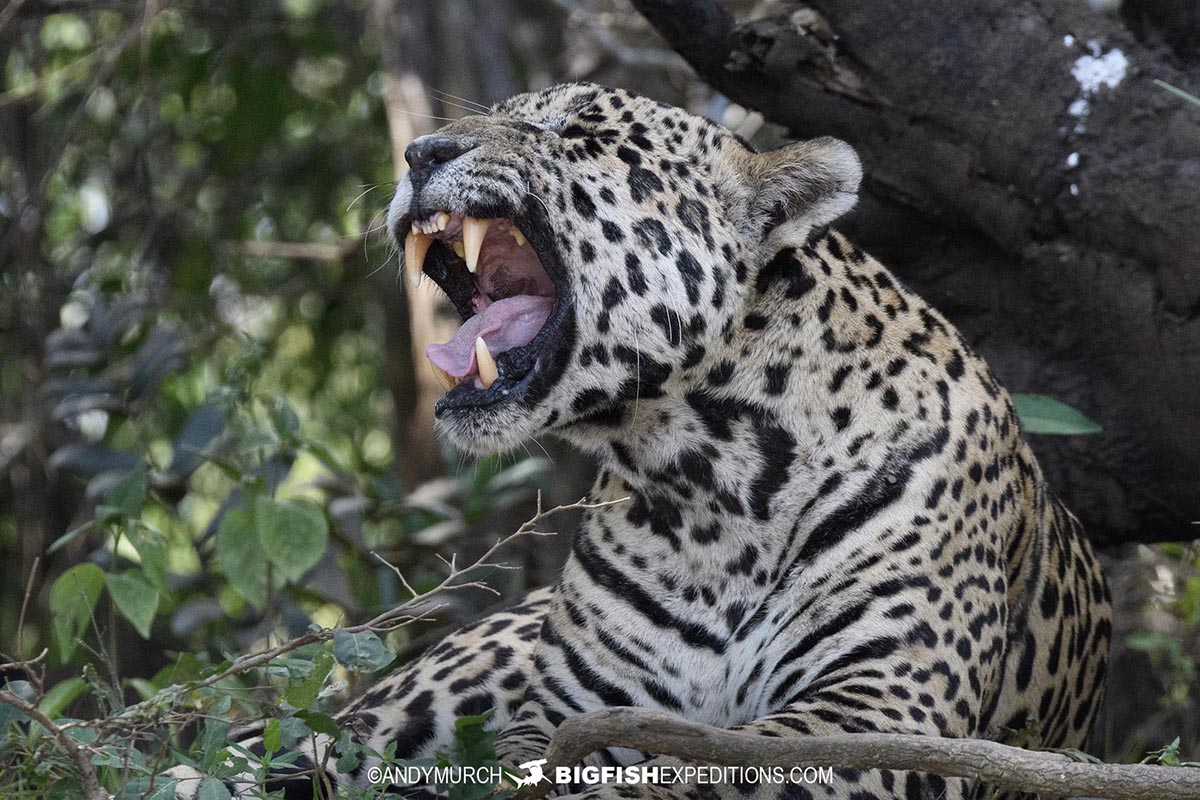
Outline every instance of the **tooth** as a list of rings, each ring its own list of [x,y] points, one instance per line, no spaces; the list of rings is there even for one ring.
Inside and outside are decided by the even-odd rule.
[[[476,273],[480,252],[490,221],[485,219],[478,219],[471,217],[464,217],[462,225],[462,234],[467,268],[472,273]]]
[[[429,363],[439,383],[446,392],[453,389],[459,381],[441,368],[430,359]]]
[[[415,220],[411,224],[411,233],[420,233],[420,223]]]
[[[486,343],[482,337],[477,337],[475,344],[475,350],[479,377],[485,388],[490,388],[498,376],[498,370],[494,359],[489,351]]]
[[[443,231],[447,226],[450,220],[450,215],[445,212],[439,212],[435,217],[437,231]]]
[[[464,246],[462,241],[454,241],[451,245],[453,250],[459,258],[463,258],[465,253]]]
[[[518,246],[523,246],[526,244],[527,240],[523,233],[515,227],[511,229],[511,233]]]
[[[425,234],[417,232],[411,232],[406,236],[405,247],[405,266],[410,282],[414,286],[419,285],[422,272],[423,263],[429,248],[433,240]]]

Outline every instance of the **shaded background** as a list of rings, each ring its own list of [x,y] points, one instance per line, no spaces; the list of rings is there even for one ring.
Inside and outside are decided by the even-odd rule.
[[[365,618],[403,595],[394,575],[369,555],[380,551],[425,586],[440,573],[434,553],[476,553],[529,516],[539,487],[550,505],[579,498],[590,481],[591,466],[550,440],[508,457],[468,462],[433,438],[431,405],[439,390],[419,353],[455,325],[430,286],[407,293],[380,227],[409,140],[509,94],[570,79],[627,87],[720,121],[765,148],[794,137],[836,133],[861,148],[868,177],[860,207],[842,226],[948,314],[1014,391],[1052,393],[1103,424],[1104,433],[1083,437],[1032,437],[1051,478],[1105,549],[1120,615],[1108,712],[1099,724],[1096,753],[1122,759],[1182,736],[1185,752],[1200,748],[1200,572],[1195,544],[1147,544],[1200,537],[1200,351],[1200,109],[1154,85],[1154,77],[1195,92],[1200,83],[1200,12],[1184,0],[1041,3],[918,2],[894,19],[869,2],[637,2],[653,24],[625,0],[427,0],[232,2],[10,0],[0,11],[0,652],[27,657],[50,641],[49,585],[66,569],[87,559],[115,571],[140,556],[104,529],[82,529],[115,484],[139,463],[149,466],[150,496],[139,518],[166,541],[169,583],[147,640],[111,612],[99,615],[95,644],[131,678],[152,676],[179,652],[242,652],[278,632]],[[214,533],[249,483],[320,504],[330,523],[331,547],[303,581],[273,587],[266,609],[251,607],[214,560]],[[1094,38],[1101,53],[1121,47],[1132,63],[1122,91],[1096,94],[1085,132],[1064,112],[1078,93],[1069,68]],[[562,537],[517,543],[509,559],[526,569],[491,576],[508,596],[554,579],[567,545]],[[459,595],[442,623],[462,621],[496,598]],[[415,653],[439,628],[392,640],[401,653]],[[80,650],[62,674],[92,657]]]

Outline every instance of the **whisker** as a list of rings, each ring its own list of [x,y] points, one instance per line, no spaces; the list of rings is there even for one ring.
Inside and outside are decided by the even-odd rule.
[[[640,320],[633,325],[633,334],[635,342],[635,389],[634,410],[631,425],[635,429],[638,415],[640,394],[640,359],[641,353],[638,333],[641,327]]]
[[[547,459],[552,466],[556,466],[556,462],[542,443],[537,439],[535,438],[530,440],[539,447],[545,455]]]
[[[540,203],[546,211],[549,216],[550,210],[544,200],[530,190],[528,181],[525,181],[525,187],[524,192],[531,197],[532,197]]]
[[[365,190],[353,199],[346,209],[347,213],[364,197],[372,191],[380,187],[382,184],[367,185]]]
[[[382,270],[387,264],[386,259],[381,265],[367,274],[364,279],[368,279]],[[398,280],[399,275],[397,275]]]
[[[378,227],[373,226],[374,220],[386,210],[382,209],[372,216],[368,222],[368,229],[361,235],[364,261],[368,261],[369,257],[368,248],[368,240],[373,232],[386,228],[386,221]],[[389,240],[388,247],[389,252],[386,255],[384,260],[379,267],[371,272],[367,277],[371,277],[386,265],[391,256],[391,243]]]
[[[472,99],[450,93],[443,90],[433,89],[441,95],[461,101],[480,108],[490,113],[491,109],[487,104],[472,100]]]
[[[397,109],[402,113],[412,116],[417,117],[436,120],[446,122],[452,122],[457,121],[453,118],[445,117],[441,116],[424,114],[404,109]]]
[[[436,97],[441,102],[445,104],[476,115],[490,115],[491,111],[485,106],[463,98],[431,88],[427,90]],[[471,105],[465,105],[455,100],[460,100]]]

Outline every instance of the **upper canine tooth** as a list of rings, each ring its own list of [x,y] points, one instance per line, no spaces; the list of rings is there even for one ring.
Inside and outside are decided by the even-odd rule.
[[[482,337],[477,337],[475,344],[475,350],[478,370],[480,379],[485,388],[490,388],[498,376],[498,370],[495,361]]]
[[[472,273],[476,272],[481,248],[491,220],[468,217],[464,217],[462,225],[462,234],[467,268]]]
[[[436,229],[440,232],[446,228],[450,220],[450,215],[445,212],[439,212],[435,217]]]
[[[405,266],[410,282],[414,287],[419,284],[425,257],[433,241],[431,237],[419,232],[411,232],[406,236],[405,245]]]
[[[526,244],[527,240],[523,233],[515,227],[511,229],[511,233],[518,246],[523,246]]]

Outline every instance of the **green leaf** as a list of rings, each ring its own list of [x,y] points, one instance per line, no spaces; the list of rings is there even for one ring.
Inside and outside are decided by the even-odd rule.
[[[133,518],[140,516],[143,506],[147,489],[147,471],[144,464],[139,464],[119,481],[112,489],[107,496],[107,505],[117,509],[124,517]]]
[[[228,743],[229,724],[225,718],[232,704],[230,696],[226,695],[215,702],[209,709],[198,742],[198,752],[202,760],[202,768],[206,771],[211,770],[221,761]]]
[[[116,800],[172,800],[175,796],[175,789],[177,785],[177,780],[160,775],[158,776],[139,776],[130,779],[116,796]]]
[[[301,682],[289,688],[282,697],[286,702],[299,709],[306,709],[315,701],[323,686],[334,664],[334,657],[329,651],[325,650],[317,655],[313,662],[311,669]]]
[[[208,777],[201,782],[196,793],[196,800],[231,800],[231,794],[222,781],[213,777]]]
[[[490,710],[479,715],[463,717],[456,720],[453,740],[448,753],[443,756],[450,765],[485,767],[497,765],[494,745],[495,733],[485,729],[484,725],[492,714]],[[477,783],[458,783],[437,787],[445,792],[448,800],[480,800],[490,795],[493,787],[481,781]]]
[[[1154,83],[1159,86],[1188,101],[1195,104],[1200,105],[1200,98],[1186,91],[1159,79],[1155,79]]]
[[[176,796],[176,788],[178,781],[172,778],[167,778],[163,776],[155,776],[151,778],[152,783],[152,787],[149,793],[140,796],[138,800],[173,800]]]
[[[311,711],[301,711],[296,714],[299,719],[303,720],[310,730],[315,733],[328,735],[328,736],[337,738],[339,731],[336,723],[331,716],[323,712]]]
[[[352,671],[361,672],[375,671],[387,665],[394,659],[394,654],[387,650],[377,635],[370,631],[355,633],[340,629],[334,632],[334,655],[339,663]]]
[[[366,748],[355,741],[349,729],[343,729],[336,746],[336,751],[339,755],[335,765],[338,771],[344,774],[348,774],[356,770],[361,763],[363,752]]]
[[[144,530],[136,530],[131,532],[130,538],[136,549],[141,560],[142,571],[145,577],[160,593],[166,593],[166,548],[164,540],[161,534]]]
[[[31,704],[36,698],[35,690],[30,682],[23,680],[17,680],[0,683],[0,688]],[[28,716],[14,707],[4,703],[0,703],[0,740],[4,739],[8,722],[22,722],[28,720]]]
[[[300,740],[308,735],[304,722],[296,717],[285,717],[279,720],[279,726],[281,741],[285,750],[292,751]]]
[[[266,603],[267,595],[267,559],[257,531],[255,514],[251,507],[242,506],[226,511],[219,524],[216,540],[216,560],[232,586],[256,609],[262,610]]]
[[[294,438],[300,431],[300,421],[295,411],[285,398],[279,397],[272,410],[273,421],[277,433],[283,438]]]
[[[74,677],[61,681],[49,689],[37,707],[48,717],[54,719],[62,716],[64,710],[86,687],[86,683],[81,677]]]
[[[263,736],[263,744],[265,751],[269,756],[282,749],[282,739],[280,721],[276,718],[272,718],[267,723],[264,729]]]
[[[328,528],[325,516],[321,509],[312,503],[304,501],[293,501],[278,503],[266,497],[259,497],[255,505],[255,514],[262,546],[270,560],[288,580],[296,582],[321,559],[328,545]]]
[[[483,714],[458,718],[455,723],[453,754],[453,763],[464,765],[481,765],[496,760],[496,755],[494,747],[495,733],[484,729],[484,725],[494,710],[489,710]]]
[[[71,568],[62,574],[53,584],[50,595],[50,607],[53,618],[53,627],[61,661],[66,664],[76,649],[76,640],[86,628],[104,585],[104,573],[96,564],[84,563]]]
[[[1071,435],[1092,434],[1102,432],[1101,427],[1078,411],[1048,396],[1035,394],[1017,394],[1013,396],[1014,405],[1025,433],[1059,435]]]
[[[151,626],[160,601],[159,591],[148,581],[141,571],[130,570],[119,574],[105,574],[105,581],[111,598],[122,615],[131,622],[143,639],[149,639]]]
[[[95,529],[97,525],[97,520],[91,520],[57,538],[49,547],[46,551],[46,555],[50,555],[56,552],[82,534]],[[99,516],[99,508],[96,515]]]
[[[174,444],[174,455],[167,471],[175,475],[185,477],[190,475],[204,462],[204,450],[221,432],[225,426],[225,411],[218,405],[207,401],[194,409],[179,431]]]

